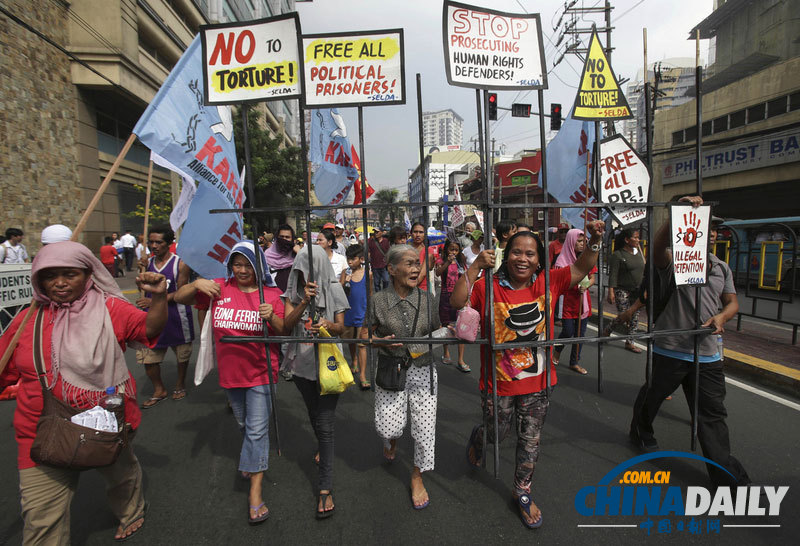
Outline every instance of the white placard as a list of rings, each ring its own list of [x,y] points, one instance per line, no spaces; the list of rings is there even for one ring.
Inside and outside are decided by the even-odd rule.
[[[201,26],[205,104],[209,105],[230,104],[262,100],[295,98],[302,96],[302,83],[300,45],[300,28],[298,14],[294,12],[262,20]]]
[[[502,12],[445,0],[443,10],[443,32],[446,72],[449,85],[490,89],[547,89],[547,84],[540,18],[538,14],[518,14]]]
[[[670,210],[671,238],[672,256],[676,285],[705,285],[707,281],[708,259],[708,249],[711,214],[711,207],[707,205],[694,208],[690,205],[671,205]]]
[[[303,37],[305,85],[305,104],[309,107],[369,106],[405,103],[403,35],[402,29],[362,32],[308,35]]]
[[[600,201],[606,203],[642,203],[648,201],[651,176],[644,159],[639,156],[624,137],[618,134],[602,141],[600,145]],[[646,218],[647,210],[643,207],[609,207],[611,213],[623,226]]]
[[[31,280],[31,264],[0,264],[0,308],[3,308],[22,305],[30,303],[33,295]]]

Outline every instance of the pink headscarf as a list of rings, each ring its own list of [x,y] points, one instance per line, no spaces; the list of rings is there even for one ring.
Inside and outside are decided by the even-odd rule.
[[[32,265],[32,282],[35,299],[43,306],[48,305],[53,313],[52,348],[52,388],[61,374],[63,398],[76,404],[80,398],[98,402],[102,397],[107,386],[125,387],[126,395],[136,397],[122,352],[117,340],[105,302],[108,297],[124,298],[117,284],[103,265],[83,244],[68,241],[45,245],[36,255]],[[71,303],[57,304],[46,295],[40,286],[39,275],[42,270],[55,267],[65,267],[91,270],[91,278],[86,282],[84,294]]]
[[[567,234],[560,253],[556,261],[555,266],[557,268],[565,267],[571,265],[577,260],[577,256],[575,252],[575,246],[578,238],[585,233],[579,229],[570,229]]]

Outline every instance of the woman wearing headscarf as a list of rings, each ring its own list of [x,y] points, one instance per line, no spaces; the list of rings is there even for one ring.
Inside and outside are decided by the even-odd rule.
[[[262,498],[263,473],[268,469],[269,447],[269,423],[271,404],[269,382],[277,383],[279,343],[270,344],[269,365],[264,343],[224,343],[219,340],[223,336],[239,335],[258,336],[263,335],[263,321],[267,321],[268,335],[281,335],[284,331],[284,311],[279,291],[267,270],[263,251],[249,242],[240,242],[233,247],[226,263],[228,277],[211,280],[201,278],[180,288],[174,295],[175,302],[212,310],[206,320],[212,320],[215,352],[220,386],[225,389],[235,418],[243,435],[238,470],[250,481],[248,521],[251,525],[265,521],[270,514]],[[263,297],[265,303],[261,304],[255,270],[256,253],[261,261]]]
[[[380,355],[411,358],[407,371],[405,389],[400,391],[390,391],[377,386],[375,401],[375,427],[384,444],[384,456],[389,462],[395,459],[397,439],[401,437],[410,413],[411,433],[414,443],[414,465],[411,475],[411,498],[414,509],[425,509],[431,502],[422,480],[422,473],[434,470],[434,463],[438,378],[428,345],[407,345],[390,343],[379,348]],[[386,253],[387,267],[391,281],[387,289],[377,293],[370,304],[369,311],[374,335],[385,342],[395,337],[425,337],[441,325],[430,294],[418,287],[423,267],[419,252],[412,245],[394,245]]]
[[[295,242],[295,237],[294,230],[288,223],[278,226],[273,243],[265,252],[265,257],[271,273],[276,284],[281,291],[285,291],[287,286],[289,273],[293,265],[295,257],[300,248]]]
[[[490,353],[487,346],[482,346],[482,362],[480,384],[482,408],[488,422],[487,439],[494,441],[494,406],[492,394],[494,387],[490,365],[495,365],[497,381],[497,435],[500,442],[510,433],[512,417],[516,416],[517,443],[512,495],[518,507],[523,524],[529,528],[541,527],[543,520],[542,513],[531,497],[532,479],[539,455],[541,435],[549,405],[546,357],[548,351],[545,346],[532,347],[527,343],[547,341],[547,331],[553,332],[553,300],[570,287],[576,285],[595,266],[605,225],[602,221],[586,223],[591,237],[589,250],[568,267],[549,270],[550,308],[546,310],[546,277],[543,273],[545,248],[536,234],[526,231],[518,232],[508,240],[500,267],[493,279],[492,300],[494,311],[494,335],[497,343],[519,342],[525,345]],[[479,277],[480,270],[495,267],[496,250],[484,250],[457,283],[451,298],[452,307],[461,308],[468,302],[481,314],[482,336],[487,336],[486,314],[487,294],[486,277]],[[482,464],[483,445],[483,425],[478,425],[473,428],[466,450],[468,462],[477,467]],[[555,367],[550,367],[550,386],[555,386],[558,380]],[[475,287],[469,297],[468,285],[473,283]]]
[[[289,276],[288,285],[283,297],[286,315],[286,328],[291,331],[291,336],[304,337],[315,336],[323,326],[331,336],[338,336],[344,331],[344,312],[350,308],[345,293],[334,273],[326,252],[317,245],[307,245],[298,253]],[[332,496],[335,412],[339,394],[320,395],[320,388],[318,380],[318,365],[313,344],[289,343],[284,362],[287,371],[293,374],[293,381],[303,398],[313,430],[318,441],[318,472],[316,517],[320,519],[332,516],[335,507]],[[313,262],[313,282],[306,282],[310,279],[309,266],[309,251]]]
[[[68,544],[70,539],[70,504],[78,483],[80,471],[35,464],[30,454],[43,406],[42,386],[34,365],[33,352],[34,343],[41,343],[46,388],[57,398],[78,409],[89,409],[99,404],[109,387],[115,387],[124,399],[124,423],[136,431],[141,420],[141,413],[136,402],[136,384],[126,365],[123,353],[128,342],[152,347],[167,321],[166,281],[163,275],[146,271],[136,278],[139,288],[153,293],[153,303],[146,313],[136,308],[125,299],[115,281],[99,260],[84,246],[75,242],[59,242],[44,246],[37,254],[32,265],[32,286],[42,319],[41,339],[33,340],[35,316],[24,322],[25,313],[18,314],[0,340],[0,354],[4,353],[19,328],[24,328],[6,369],[0,375],[0,389],[21,379],[14,420],[17,445],[24,544]],[[129,442],[113,465],[97,469],[106,481],[109,505],[120,523],[113,538],[123,541],[139,530],[144,523],[145,505],[142,483],[142,470]]]
[[[582,279],[563,294],[559,301],[559,312],[558,316],[562,321],[562,330],[558,338],[585,337],[588,320],[591,314],[591,298],[588,290],[595,282],[594,274],[598,271],[594,266],[586,277]],[[561,251],[555,263],[555,268],[561,268],[573,265],[586,247],[586,237],[581,229],[572,229],[568,232]],[[579,364],[581,344],[573,342],[570,354],[569,369],[585,376],[589,372]],[[558,364],[564,345],[555,345],[553,360],[554,364]]]

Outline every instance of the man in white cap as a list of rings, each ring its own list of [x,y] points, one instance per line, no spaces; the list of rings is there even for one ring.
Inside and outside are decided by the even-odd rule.
[[[344,236],[344,230],[345,226],[341,223],[336,223],[334,231],[336,241],[341,249],[342,249],[341,253],[345,254],[346,249],[350,243],[347,237]]]
[[[71,229],[62,224],[53,224],[44,228],[41,234],[41,243],[44,245],[60,242],[69,241],[71,238],[73,233]]]

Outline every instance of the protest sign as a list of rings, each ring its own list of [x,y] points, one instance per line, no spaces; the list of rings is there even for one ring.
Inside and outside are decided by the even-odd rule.
[[[445,0],[443,7],[443,31],[446,72],[449,85],[490,89],[547,89],[547,81],[542,40],[540,14],[512,14]]]
[[[689,205],[671,205],[670,210],[670,219],[672,256],[676,285],[705,285],[707,281],[708,251],[711,213],[711,207],[707,205],[696,207]]]
[[[630,108],[600,43],[597,31],[593,31],[573,110],[573,118],[587,120],[614,120],[629,119],[633,117]]]
[[[274,17],[252,21],[228,23],[201,26],[204,91],[205,105],[234,104],[252,101],[297,98],[302,95],[302,88],[300,44],[300,26],[298,14],[294,12]]]
[[[405,83],[403,37],[403,29],[392,29],[363,32],[305,35],[302,39],[304,58],[305,88],[305,106],[312,107],[389,105],[405,103]]]
[[[650,174],[645,162],[633,149],[623,135],[617,134],[600,142],[600,182],[599,189],[600,201],[606,203],[638,203],[647,202],[649,198]],[[612,214],[623,226],[646,218],[646,207],[609,207]]]
[[[0,264],[0,309],[13,306],[17,306],[30,303],[33,293],[31,282],[31,264]]]

